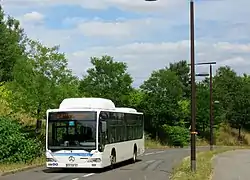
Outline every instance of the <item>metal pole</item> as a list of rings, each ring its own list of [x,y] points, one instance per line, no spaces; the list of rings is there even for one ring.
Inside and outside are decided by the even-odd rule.
[[[212,66],[210,63],[210,150],[213,151],[213,144],[214,146],[213,138],[214,140],[213,135],[213,126],[214,122],[213,117],[213,98],[212,83]]]
[[[191,126],[191,171],[196,171],[196,131],[196,126],[195,128],[196,122],[196,101],[195,82],[195,58],[194,53],[195,55],[194,38],[194,4],[193,0],[190,0],[190,34],[191,56],[191,121],[192,119]]]

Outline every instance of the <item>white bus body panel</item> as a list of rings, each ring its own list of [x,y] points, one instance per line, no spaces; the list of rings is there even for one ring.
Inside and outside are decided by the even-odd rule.
[[[102,160],[102,154],[99,152],[92,152],[90,153],[86,151],[82,150],[61,150],[53,153],[49,151],[46,151],[46,155],[47,159],[52,159],[56,161],[54,162],[47,162],[46,165],[47,168],[100,168],[104,167],[102,165],[101,158]],[[74,161],[70,161],[71,159],[73,156]],[[98,159],[98,162],[94,162],[92,161],[97,161]]]
[[[105,145],[105,146],[103,154],[103,161],[104,167],[110,165],[110,158],[109,160],[113,147],[116,151],[116,162],[118,163],[123,161],[128,160],[133,158],[134,148],[135,143],[137,147],[137,155],[140,156],[145,152],[144,143],[144,138],[142,139],[135,140],[122,142],[111,144],[109,144]]]
[[[144,144],[144,139],[138,139],[140,140],[135,140],[105,145],[104,152],[93,151],[89,153],[89,152],[82,150],[61,150],[53,153],[50,151],[46,151],[46,158],[55,160],[55,162],[47,162],[46,165],[47,168],[103,168],[111,165],[110,162],[110,158],[111,152],[113,148],[116,150],[116,161],[117,163],[128,160],[133,158],[134,145],[136,144],[137,148],[138,156],[142,156],[145,151]],[[70,162],[68,158],[72,156],[74,157],[74,162]],[[99,161],[101,162],[96,162]]]

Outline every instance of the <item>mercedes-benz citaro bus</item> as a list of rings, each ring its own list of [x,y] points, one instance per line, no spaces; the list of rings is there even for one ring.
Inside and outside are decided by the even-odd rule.
[[[61,103],[59,109],[51,109],[47,110],[46,137],[46,156],[47,160],[46,164],[47,168],[101,168],[114,165],[115,164],[129,159],[135,162],[138,156],[142,155],[145,151],[144,144],[144,128],[143,113],[139,112],[132,108],[116,108],[114,103],[111,100],[102,98],[66,98]]]

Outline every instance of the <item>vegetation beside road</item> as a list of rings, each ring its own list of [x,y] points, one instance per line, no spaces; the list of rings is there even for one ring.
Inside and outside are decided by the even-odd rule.
[[[212,161],[214,156],[221,153],[238,149],[250,148],[250,147],[247,147],[243,146],[239,147],[235,146],[236,147],[225,147],[211,151],[197,153],[197,159],[196,163],[197,167],[196,172],[192,172],[190,166],[190,156],[183,159],[183,160],[180,165],[175,168],[173,174],[172,174],[170,179],[173,180],[210,180],[213,172],[213,166]]]
[[[44,165],[46,161],[46,158],[43,156],[39,157],[38,157],[31,161],[27,163],[23,162],[15,163],[1,163],[0,166],[0,177],[1,175],[1,174],[8,173],[13,173],[24,170],[25,169],[27,169],[40,166]]]
[[[116,61],[112,56],[90,57],[91,66],[82,78],[76,77],[68,65],[69,59],[61,52],[59,46],[48,47],[39,42],[29,38],[16,19],[5,16],[2,8],[0,7],[0,106],[0,166],[9,168],[20,165],[36,163],[35,159],[42,157],[45,143],[44,128],[39,134],[35,132],[36,120],[44,120],[47,109],[57,108],[62,100],[69,97],[101,97],[110,99],[118,106],[135,108],[145,114],[145,130],[147,134],[146,147],[151,148],[181,147],[189,145],[190,141],[189,135],[190,119],[190,69],[188,62],[184,60],[168,64],[161,69],[153,71],[148,79],[143,82],[141,86],[137,88],[133,87],[133,79],[125,62]],[[213,85],[214,99],[220,103],[214,104],[215,138],[217,145],[250,145],[250,136],[248,132],[250,128],[250,76],[245,74],[241,76],[228,66],[219,67],[213,78]],[[209,78],[196,82],[197,96],[197,117],[196,122],[198,145],[206,145],[209,140]]]

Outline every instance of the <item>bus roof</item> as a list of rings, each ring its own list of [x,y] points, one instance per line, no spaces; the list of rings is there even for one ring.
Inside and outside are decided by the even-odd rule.
[[[70,111],[97,111],[99,110],[116,112],[127,113],[144,114],[141,112],[137,112],[137,110],[133,108],[125,107],[115,107],[115,105],[111,100],[103,98],[65,98],[61,103],[59,107],[59,109],[48,109],[47,112],[51,112]]]
[[[59,107],[59,109],[97,109],[114,110],[112,111],[116,110],[115,105],[111,100],[102,98],[65,98],[61,103]]]
[[[131,113],[137,113],[137,110],[133,108],[119,107],[118,108],[117,106],[116,111],[120,112]]]

